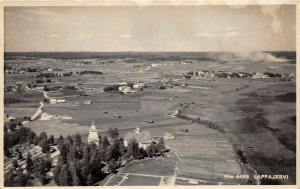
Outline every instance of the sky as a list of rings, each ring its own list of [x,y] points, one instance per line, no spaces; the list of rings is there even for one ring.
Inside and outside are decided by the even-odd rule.
[[[292,5],[254,5],[235,7],[224,5],[206,6],[126,6],[70,7],[5,7],[4,44],[6,52],[61,51],[97,51],[101,52],[124,51],[239,51],[294,51],[296,47],[296,7]]]

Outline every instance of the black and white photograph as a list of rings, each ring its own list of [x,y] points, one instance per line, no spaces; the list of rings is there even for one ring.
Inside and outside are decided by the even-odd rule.
[[[82,1],[73,5],[54,4],[55,6],[23,4],[19,6],[3,6],[4,58],[2,67],[3,83],[3,147],[2,151],[3,187],[117,186],[183,186],[222,185],[296,185],[296,29],[297,3],[273,4],[221,4],[171,3],[161,4],[154,1],[144,1],[125,4],[107,4],[91,5]]]

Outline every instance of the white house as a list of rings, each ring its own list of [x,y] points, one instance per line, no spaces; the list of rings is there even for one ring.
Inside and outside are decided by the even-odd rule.
[[[141,128],[136,128],[136,129],[132,131],[127,133],[124,139],[124,145],[126,148],[129,144],[131,140],[135,139],[137,142],[140,148],[146,149],[150,144],[152,140],[151,136],[149,132],[150,131],[144,130],[139,129]]]
[[[172,133],[166,132],[163,137],[164,140],[174,140],[175,139],[174,135],[170,134]]]

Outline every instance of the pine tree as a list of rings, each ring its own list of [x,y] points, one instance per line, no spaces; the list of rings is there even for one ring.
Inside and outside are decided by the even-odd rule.
[[[47,165],[45,159],[43,157],[39,157],[35,159],[34,164],[35,176],[40,179],[40,181],[44,184],[46,180],[45,178],[47,171]]]
[[[57,142],[56,142],[59,150],[61,150],[62,146],[64,143],[64,138],[61,134],[57,140]]]
[[[60,174],[63,164],[63,158],[61,155],[59,158],[53,174],[53,178],[56,184],[59,185]]]
[[[12,165],[14,169],[18,168],[19,167],[18,162],[16,159],[14,161],[13,159]]]
[[[74,136],[74,143],[76,147],[79,147],[80,146],[82,142],[81,135],[78,133],[77,132]]]
[[[8,187],[15,186],[14,180],[15,176],[12,169],[10,169],[10,171],[5,175],[4,186]]]
[[[48,140],[45,138],[44,138],[40,141],[39,145],[42,149],[42,152],[45,153],[50,151],[50,146]]]
[[[53,135],[50,135],[49,139],[49,143],[50,145],[54,145],[55,143],[55,139]]]
[[[155,153],[155,145],[152,141],[149,146],[146,148],[146,152],[149,157],[152,157]]]
[[[72,184],[72,179],[69,171],[68,168],[67,164],[64,164],[62,167],[59,178],[59,185],[62,186],[71,186]]]
[[[67,157],[68,153],[67,146],[66,144],[62,144],[60,151],[60,155],[62,158],[63,163],[66,163],[67,161]]]
[[[125,139],[121,138],[119,140],[119,153],[122,155],[124,155],[125,151],[124,140]]]
[[[102,147],[106,148],[109,144],[110,146],[110,143],[105,135],[102,142]]]
[[[67,135],[65,142],[67,144],[69,144],[69,146],[72,146],[74,141],[73,142],[73,138],[69,135]]]
[[[127,149],[127,153],[126,156],[135,158],[135,159],[139,158],[140,154],[138,144],[135,139],[131,140],[130,141]]]
[[[48,138],[46,132],[41,132],[39,136],[39,141],[43,140],[41,139],[46,139],[47,141]]]
[[[30,173],[33,169],[34,164],[33,163],[32,158],[30,153],[29,152],[27,157],[26,164],[26,170]]]
[[[76,167],[74,162],[69,162],[69,166],[68,166],[70,174],[71,174],[72,181],[72,185],[74,186],[78,186],[80,185],[80,181],[77,174]]]
[[[116,159],[112,158],[109,162],[108,164],[108,168],[110,172],[115,173],[116,170],[118,166],[117,163]]]
[[[89,174],[87,178],[86,185],[88,186],[92,186],[93,184],[93,179],[92,174]]]
[[[102,138],[100,134],[98,132],[99,145],[100,148],[102,145]]]

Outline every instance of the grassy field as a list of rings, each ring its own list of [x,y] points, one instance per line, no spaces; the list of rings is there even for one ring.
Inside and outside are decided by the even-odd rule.
[[[125,186],[157,186],[159,184],[160,180],[160,178],[151,177],[143,176],[129,175],[125,181],[120,185]]]
[[[259,174],[289,174],[289,180],[282,182],[286,184],[295,184],[295,140],[296,136],[295,109],[295,81],[283,82],[278,79],[212,79],[186,80],[180,75],[192,70],[231,71],[263,72],[267,71],[290,72],[295,73],[295,65],[285,63],[281,64],[244,62],[231,62],[221,65],[217,62],[196,60],[188,64],[182,64],[178,61],[150,62],[143,60],[133,63],[125,63],[123,59],[117,59],[110,63],[82,65],[75,63],[65,63],[61,60],[49,61],[41,61],[40,66],[65,69],[63,71],[97,70],[103,71],[104,75],[74,75],[69,77],[53,78],[49,86],[61,86],[74,85],[85,91],[89,96],[65,97],[67,103],[55,104],[45,104],[43,111],[55,115],[66,115],[73,118],[69,120],[32,121],[27,124],[33,131],[39,133],[44,131],[55,136],[79,133],[86,139],[91,122],[94,120],[97,128],[101,134],[105,134],[108,128],[119,128],[121,136],[125,136],[127,132],[137,127],[149,130],[152,136],[162,136],[166,132],[172,133],[176,139],[171,141],[166,141],[166,145],[179,157],[175,159],[153,160],[143,160],[131,163],[111,179],[108,185],[140,185],[158,185],[162,178],[145,176],[149,174],[166,176],[170,181],[172,174],[176,173],[179,178],[174,182],[180,185],[208,184],[206,183],[217,184],[224,181],[224,174],[235,174],[246,173],[253,176],[253,172],[246,169],[241,165],[236,150],[242,150],[248,162]],[[42,93],[27,93],[22,96],[7,93],[4,98],[17,98],[26,100],[29,102],[14,104],[5,104],[5,112],[17,117],[33,113],[39,101],[43,99]],[[103,87],[109,85],[125,81],[130,82],[144,81],[149,87],[140,92],[122,95],[102,92]],[[169,116],[182,106],[182,114],[188,117],[197,118],[216,124],[223,133],[207,125]],[[9,84],[22,80],[24,84],[30,83],[34,80],[31,73],[5,75],[5,81]],[[178,79],[179,86],[162,90],[158,90],[162,79]],[[49,93],[50,97],[55,97],[78,95],[74,90],[63,90]],[[136,71],[135,66],[142,66],[148,65],[147,69]],[[240,183],[241,179],[223,182],[235,184]],[[154,67],[150,63],[166,63]],[[180,83],[186,83],[188,87],[181,87]],[[83,104],[87,100],[91,100],[92,104]],[[27,66],[30,62],[21,63]],[[208,182],[200,182],[201,178]],[[129,172],[128,179],[124,178]],[[189,132],[182,132],[188,128]],[[195,180],[187,180],[183,178],[189,178]],[[176,171],[174,166],[178,163]]]
[[[126,173],[145,174],[153,175],[166,176],[170,176],[174,174],[176,163],[175,161],[171,161],[167,159],[161,159],[149,158],[151,159],[147,159],[135,161],[132,162],[122,169],[121,173]]]

